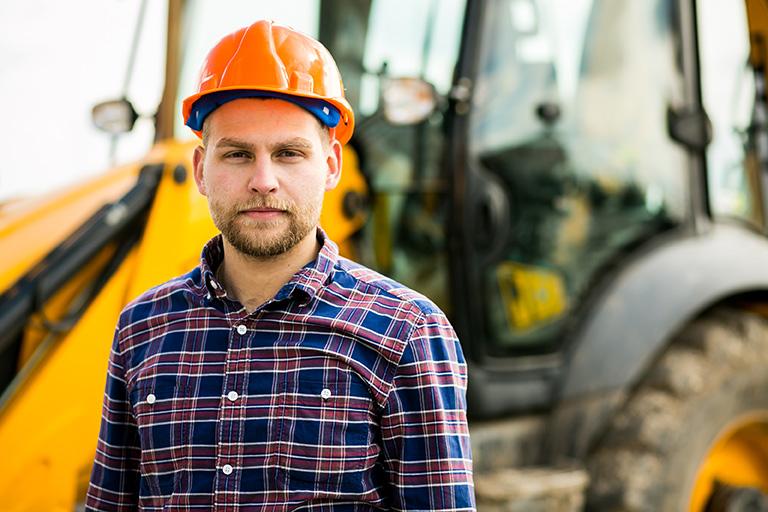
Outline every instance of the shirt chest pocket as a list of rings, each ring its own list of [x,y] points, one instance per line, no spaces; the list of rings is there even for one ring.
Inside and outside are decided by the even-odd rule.
[[[325,369],[320,376],[310,372],[292,372],[285,376],[281,401],[279,437],[278,484],[298,499],[303,491],[315,496],[325,492],[335,495],[362,492],[364,474],[375,462],[378,455],[378,447],[374,442],[373,434],[376,422],[373,403],[365,383],[354,372],[335,369]]]
[[[145,496],[166,496],[172,493],[178,470],[185,459],[188,442],[189,398],[185,387],[174,380],[158,380],[139,382],[131,392],[131,401],[137,425],[141,450],[141,471],[142,477],[141,494]]]

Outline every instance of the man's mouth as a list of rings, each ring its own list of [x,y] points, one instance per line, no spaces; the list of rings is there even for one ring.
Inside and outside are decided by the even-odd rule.
[[[240,211],[248,217],[261,220],[276,218],[287,212],[281,209],[276,208],[262,207],[252,208]]]

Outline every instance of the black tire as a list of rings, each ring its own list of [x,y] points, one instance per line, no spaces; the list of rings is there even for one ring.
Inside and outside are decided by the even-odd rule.
[[[689,499],[699,465],[720,433],[737,418],[756,411],[768,412],[768,320],[740,310],[720,308],[710,312],[691,323],[671,343],[668,350],[660,357],[611,423],[606,435],[588,461],[591,481],[587,496],[587,510],[597,512],[688,512]]]

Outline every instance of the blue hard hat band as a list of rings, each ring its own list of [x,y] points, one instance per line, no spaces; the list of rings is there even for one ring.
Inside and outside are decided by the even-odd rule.
[[[320,99],[301,97],[271,91],[253,90],[242,90],[238,89],[214,92],[200,97],[192,106],[190,114],[185,124],[194,130],[200,131],[207,116],[217,108],[230,101],[243,98],[271,98],[284,100],[292,103],[306,110],[318,119],[321,123],[329,128],[337,127],[341,117],[339,110],[330,103]]]

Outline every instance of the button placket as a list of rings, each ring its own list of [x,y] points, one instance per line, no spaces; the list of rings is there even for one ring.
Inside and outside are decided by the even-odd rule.
[[[219,409],[218,417],[220,424],[217,452],[217,464],[221,471],[222,478],[217,483],[215,493],[230,492],[236,489],[235,480],[226,477],[232,474],[241,462],[242,453],[238,446],[244,426],[244,411],[238,402],[241,398],[240,394],[242,383],[243,368],[247,363],[247,350],[249,329],[246,323],[246,319],[239,316],[234,318],[231,317],[229,343],[224,373],[223,388],[223,400]]]

